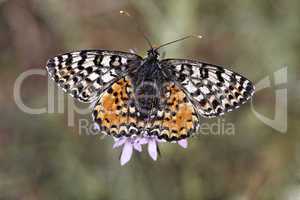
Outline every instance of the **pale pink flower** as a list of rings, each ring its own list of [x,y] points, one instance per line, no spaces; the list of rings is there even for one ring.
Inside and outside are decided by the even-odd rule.
[[[164,141],[160,140],[155,136],[142,136],[128,137],[124,136],[119,138],[114,138],[115,142],[112,147],[115,148],[123,146],[122,152],[120,157],[120,161],[121,165],[125,165],[128,161],[129,162],[132,156],[134,150],[139,151],[137,152],[142,152],[142,145],[147,144],[148,144],[148,152],[150,156],[154,161],[157,160],[158,154],[158,143],[160,143]],[[177,142],[181,147],[186,148],[187,148],[188,144],[187,139],[183,139]]]
[[[181,139],[183,140],[179,140],[177,143],[183,148],[187,148],[188,147],[188,143],[187,139]]]

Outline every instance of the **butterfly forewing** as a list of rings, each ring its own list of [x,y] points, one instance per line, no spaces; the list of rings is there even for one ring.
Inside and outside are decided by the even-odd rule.
[[[197,61],[181,59],[167,59],[160,62],[161,67],[185,92],[196,109],[199,115],[206,117],[213,117],[221,115],[238,107],[250,99],[254,92],[254,86],[249,80],[237,73],[219,66]]]
[[[140,65],[142,58],[137,55],[125,52],[101,50],[83,50],[85,51],[80,51],[63,54],[55,57],[49,60],[46,67],[50,78],[56,81],[62,89],[77,99],[83,102],[91,102],[98,98],[100,93],[106,89],[110,85],[114,82],[127,74],[130,70],[134,70]]]

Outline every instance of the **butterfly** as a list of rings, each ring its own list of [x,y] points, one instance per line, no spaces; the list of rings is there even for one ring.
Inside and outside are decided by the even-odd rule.
[[[237,108],[248,101],[254,93],[254,87],[250,80],[239,74],[221,66],[195,60],[181,59],[160,59],[158,50],[162,46],[149,49],[145,58],[133,53],[118,51],[100,50],[85,50],[62,54],[48,60],[46,67],[50,78],[56,82],[63,90],[81,102],[94,104],[92,115],[94,121],[100,128],[100,132],[117,138],[122,137],[128,137],[145,135],[150,136],[155,136],[159,139],[171,142],[187,138],[196,133],[200,126],[200,117],[210,118],[222,115]]]

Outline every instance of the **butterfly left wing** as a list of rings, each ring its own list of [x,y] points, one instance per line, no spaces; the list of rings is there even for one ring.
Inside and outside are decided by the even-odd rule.
[[[250,81],[241,75],[232,71],[219,66],[197,61],[181,59],[165,59],[160,62],[161,67],[167,76],[171,77],[175,83],[177,83],[180,88],[184,90],[186,94],[196,108],[198,113],[202,116],[207,117],[213,117],[221,115],[238,107],[249,100],[254,93],[254,86]]]
[[[135,54],[117,51],[97,50],[83,50],[64,54],[57,56],[49,60],[46,67],[50,78],[56,82],[63,90],[75,98],[82,102],[91,102],[98,98],[98,95],[114,82],[128,73],[128,71],[136,69],[142,61],[141,57]]]

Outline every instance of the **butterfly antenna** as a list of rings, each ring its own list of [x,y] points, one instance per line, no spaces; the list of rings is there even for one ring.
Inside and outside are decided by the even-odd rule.
[[[151,49],[153,48],[152,44],[149,39],[145,34],[140,27],[140,26],[137,22],[137,20],[136,22],[132,16],[131,16],[129,12],[122,10],[121,10],[118,12],[122,15],[124,15],[130,18],[131,20],[135,25],[139,33],[141,33],[146,41],[147,41],[148,44]]]
[[[173,41],[163,44],[158,47],[155,48],[155,50],[157,50],[168,45],[178,42],[184,40],[191,38],[201,39],[203,37],[200,35],[189,35],[184,37],[183,37]]]

